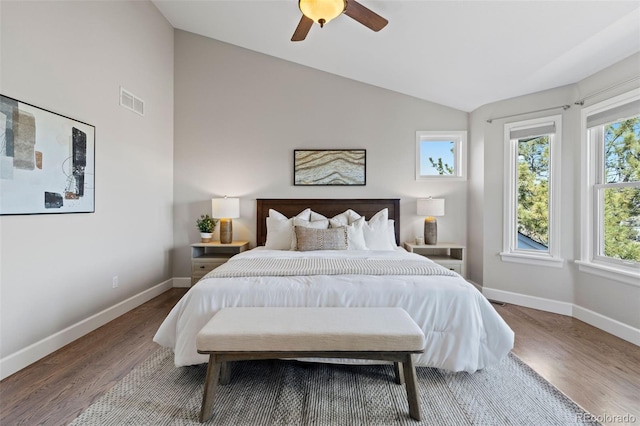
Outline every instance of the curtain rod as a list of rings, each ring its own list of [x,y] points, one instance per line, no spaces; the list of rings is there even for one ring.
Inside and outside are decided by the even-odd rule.
[[[599,91],[593,93],[575,102],[575,105],[584,105],[585,101],[600,94],[608,91],[636,80],[640,79],[640,76],[636,76],[629,79],[608,87]]]
[[[487,123],[491,123],[495,120],[514,117],[529,114],[548,111],[562,108],[564,110],[568,110],[571,106],[572,105],[564,104],[566,105],[562,105],[554,107],[548,108],[532,111],[515,114],[504,116],[492,118],[486,120]]]

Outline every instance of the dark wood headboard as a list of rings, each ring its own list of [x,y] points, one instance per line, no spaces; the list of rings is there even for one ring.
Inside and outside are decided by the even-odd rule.
[[[376,213],[387,207],[389,214],[389,219],[394,220],[396,241],[400,241],[400,218],[399,199],[257,199],[257,233],[256,237],[257,245],[265,245],[267,232],[266,223],[266,219],[269,213],[269,209],[273,209],[288,217],[292,217],[299,213],[306,208],[310,208],[314,211],[330,218],[350,209],[369,219]]]

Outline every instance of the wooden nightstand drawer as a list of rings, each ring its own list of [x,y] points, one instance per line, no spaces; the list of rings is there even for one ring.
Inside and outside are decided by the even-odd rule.
[[[462,274],[462,270],[461,265],[458,261],[457,263],[450,262],[434,261],[437,263],[446,268],[455,272],[459,274]]]
[[[210,258],[206,259],[194,259],[192,262],[192,273],[199,273],[204,272],[205,274],[223,264],[227,261],[227,258]]]
[[[433,245],[419,245],[407,242],[405,242],[404,246],[407,251],[427,257],[433,261],[465,277],[466,273],[465,266],[465,247],[455,243],[440,243]]]
[[[191,244],[192,254],[191,261],[192,265],[191,278],[191,286],[195,284],[209,272],[225,263],[231,257],[248,249],[250,244],[246,241],[235,241],[229,244],[222,244],[218,242]]]
[[[191,284],[192,286],[196,283],[209,272],[225,263],[229,259],[225,258],[210,258],[206,259],[194,259],[192,262]]]
[[[206,273],[199,273],[201,272],[195,273],[194,271],[191,276],[191,286],[195,285],[196,283],[206,275]]]

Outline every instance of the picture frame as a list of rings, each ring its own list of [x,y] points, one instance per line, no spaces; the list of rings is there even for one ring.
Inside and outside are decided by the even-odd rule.
[[[0,215],[54,214],[69,213],[95,213],[95,126],[0,94]]]
[[[313,149],[309,150],[295,149],[294,154],[294,186],[366,186],[366,149]]]

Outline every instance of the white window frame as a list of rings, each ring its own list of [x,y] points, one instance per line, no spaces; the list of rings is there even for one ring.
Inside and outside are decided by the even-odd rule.
[[[509,123],[504,124],[504,138],[505,144],[504,159],[504,213],[503,250],[500,254],[503,261],[562,268],[565,260],[561,258],[560,243],[560,217],[561,159],[562,115],[554,115],[528,120]],[[551,124],[555,124],[555,133],[549,135],[550,152],[549,167],[549,237],[548,252],[542,252],[519,249],[517,245],[517,191],[518,139],[511,139],[511,131],[540,127]]]
[[[416,134],[416,180],[437,180],[460,181],[466,180],[466,169],[467,135],[467,131],[417,131]],[[450,140],[454,142],[454,174],[450,175],[422,175],[420,166],[421,152],[421,141],[433,141]]]
[[[640,287],[640,265],[598,255],[600,243],[600,235],[602,234],[596,214],[601,211],[603,207],[596,196],[598,183],[598,178],[601,168],[600,139],[591,138],[587,126],[587,121],[590,116],[640,99],[640,88],[583,108],[581,112],[582,151],[581,156],[581,202],[580,227],[581,231],[580,246],[580,260],[576,261],[580,271],[623,282],[631,285]]]

